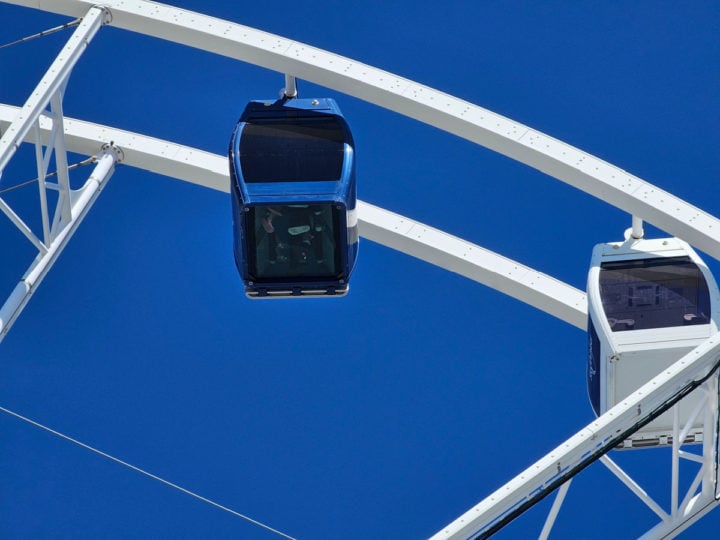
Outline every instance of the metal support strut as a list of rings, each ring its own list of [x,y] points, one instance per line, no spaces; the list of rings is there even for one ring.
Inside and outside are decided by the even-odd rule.
[[[285,86],[281,92],[281,97],[290,99],[298,97],[298,93],[296,79],[295,77],[287,74],[285,76]]]
[[[693,391],[705,391],[710,397],[708,406],[704,408],[706,414],[702,461],[704,465],[681,503],[674,494],[670,514],[665,512],[625,475],[615,470],[611,461],[605,458],[604,463],[654,511],[659,515],[662,521],[646,538],[669,538],[688,527],[708,511],[720,504],[717,494],[718,430],[717,401],[717,381],[720,368],[720,331],[708,339],[523,472],[434,535],[431,540],[458,540],[470,538],[487,538],[544,497],[566,482],[591,463],[602,458],[631,434],[670,408]],[[679,431],[677,439],[681,440],[684,434]],[[549,526],[555,520],[552,515]]]
[[[111,21],[110,11],[103,7],[91,7],[79,24],[4,134],[0,139],[0,176],[8,163],[32,130],[35,142],[42,229],[42,240],[8,203],[0,197],[0,209],[29,241],[37,248],[38,254],[0,309],[0,341],[3,339],[33,293],[61,252],[114,170],[114,164],[122,158],[122,152],[110,145],[106,145],[98,157],[98,162],[91,176],[80,189],[72,190],[70,186],[64,131],[62,103],[64,92],[73,68],[101,26]],[[52,131],[44,145],[40,128],[40,116],[48,116],[52,121]],[[53,155],[57,171],[57,182],[46,182],[48,168]],[[49,212],[47,195],[48,188],[58,193],[54,212]]]
[[[48,247],[46,251],[39,253],[0,310],[0,341],[4,338],[39,284],[53,265],[94,202],[102,189],[114,172],[115,163],[121,158],[122,153],[117,148],[107,146],[103,151],[93,172],[81,189],[70,191],[72,201],[70,211],[72,216],[70,220]]]

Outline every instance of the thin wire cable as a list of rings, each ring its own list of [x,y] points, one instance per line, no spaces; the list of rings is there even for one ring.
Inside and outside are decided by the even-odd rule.
[[[38,178],[36,178],[31,180],[18,184],[2,189],[0,189],[0,195],[23,187],[34,183],[38,181]]]
[[[21,415],[6,408],[0,406],[0,411],[61,438],[112,461],[157,481],[208,504],[251,523],[288,540],[297,540],[286,534],[267,525],[195,493],[122,460],[97,449]]]
[[[36,182],[40,179],[35,177],[34,179],[23,182],[0,190],[0,195],[26,186]],[[66,167],[69,172],[83,166],[91,164],[97,162],[97,157],[92,156],[82,161]],[[45,177],[45,179],[58,175],[57,171],[54,172],[48,173]]]
[[[83,18],[78,18],[73,21],[66,23],[62,25],[45,30],[40,32],[17,40],[0,46],[0,50],[1,49],[38,38],[46,36],[54,33],[80,24]]]

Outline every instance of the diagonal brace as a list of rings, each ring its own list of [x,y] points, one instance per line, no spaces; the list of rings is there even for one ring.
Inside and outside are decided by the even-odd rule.
[[[0,139],[0,176],[8,163],[30,131],[36,124],[40,116],[52,101],[54,111],[62,111],[59,105],[63,91],[73,68],[100,27],[110,21],[109,11],[102,7],[92,7],[80,23],[21,109],[16,117]],[[46,247],[8,204],[0,198],[0,209],[37,248],[41,254],[46,251]],[[62,156],[56,155],[56,161],[65,162],[66,158],[62,142],[59,146]],[[68,212],[64,212],[66,218]]]
[[[0,341],[4,338],[42,280],[53,265],[94,202],[102,189],[112,175],[116,162],[121,160],[122,152],[114,146],[105,145],[92,174],[81,188],[71,192],[72,205],[71,209],[72,219],[59,233],[49,246],[46,252],[39,254],[30,266],[0,310]]]

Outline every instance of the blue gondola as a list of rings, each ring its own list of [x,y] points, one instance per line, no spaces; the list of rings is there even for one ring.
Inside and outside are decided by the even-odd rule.
[[[603,414],[716,332],[720,321],[720,294],[713,276],[695,251],[686,243],[676,238],[644,239],[598,245],[594,248],[588,280],[588,355],[587,378],[589,397],[596,415]],[[637,432],[624,443],[625,448],[672,444],[673,414],[668,411]],[[679,403],[681,424],[690,421],[692,412],[700,396],[697,391]],[[696,422],[688,432],[686,442],[698,441],[701,434],[701,422]]]
[[[333,99],[282,99],[278,101],[252,101],[246,106],[235,129],[230,143],[229,154],[234,230],[234,252],[236,264],[244,283],[247,296],[253,298],[321,295],[340,296],[347,294],[349,279],[355,264],[358,246],[354,144],[350,128]]]

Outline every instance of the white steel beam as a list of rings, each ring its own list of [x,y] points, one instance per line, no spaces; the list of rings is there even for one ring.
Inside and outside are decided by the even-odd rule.
[[[247,62],[322,85],[378,105],[444,130],[493,150],[541,171],[605,201],[678,237],[720,260],[720,220],[707,213],[621,169],[579,149],[491,111],[413,81],[333,53],[242,25],[179,8],[145,0],[106,0],[102,3],[111,10],[114,26],[164,39]],[[8,3],[76,17],[83,15],[97,0],[4,0]]]
[[[572,482],[572,478],[563,484],[558,490],[555,499],[549,512],[542,530],[539,536],[539,540],[547,540],[551,531],[558,514]]]
[[[531,166],[632,214],[637,235],[644,219],[720,259],[720,220],[633,175],[561,141],[488,110],[401,77],[307,45],[216,18],[145,0],[106,0],[116,26],[242,60],[343,92],[447,131]],[[720,344],[716,335],[679,361],[439,533],[433,538],[464,538],[485,532],[532,498],[556,487],[558,482],[587,464],[588,456],[597,456],[619,442],[619,438],[662,406],[669,396],[680,395],[707,374],[720,358]],[[583,328],[586,309],[583,293],[514,262],[426,226],[370,205],[359,203],[361,233],[377,241],[489,285]],[[74,16],[81,15],[95,3],[87,0],[7,0],[11,3]],[[675,534],[718,502],[704,491],[693,498],[679,524],[661,524],[657,534]],[[214,177],[228,191],[225,157],[206,155],[200,161],[222,159],[222,178]],[[200,162],[196,170],[216,172],[220,162],[210,166]],[[177,171],[180,163],[171,161],[162,165]],[[183,147],[159,141],[160,145],[180,151]],[[153,155],[139,150],[138,155]]]
[[[672,436],[672,445],[670,495],[670,508],[666,512],[655,500],[649,496],[631,476],[606,455],[600,456],[600,462],[627,487],[651,510],[660,517],[660,523],[643,535],[644,539],[670,538],[689,527],[708,511],[718,504],[715,494],[717,469],[717,413],[718,375],[714,374],[693,392],[703,392],[703,397],[687,420],[685,426],[681,426],[678,411],[678,404],[674,404],[674,432]],[[695,416],[703,414],[702,455],[680,449],[691,427],[696,424]],[[699,467],[685,492],[682,502],[679,503],[680,459],[695,462]],[[565,494],[563,490],[569,484],[569,480],[559,488],[554,504],[539,538],[547,538]]]
[[[486,249],[419,222],[370,204],[358,201],[359,231],[361,236],[476,281],[552,315],[581,329],[585,329],[587,324],[587,301],[585,293],[550,276]]]
[[[490,531],[515,511],[533,503],[534,499],[548,494],[560,484],[604,453],[611,449],[627,436],[627,432],[649,417],[672,398],[683,395],[710,374],[720,364],[720,333],[717,333],[576,434],[433,536],[431,540],[455,540],[487,536]],[[697,514],[703,514],[718,504],[713,493],[706,495],[702,493],[697,496],[695,507],[671,525],[674,530],[682,530],[697,519]],[[668,522],[662,522],[657,529],[665,531],[670,529]]]
[[[670,516],[666,513],[658,503],[649,496],[645,490],[621,468],[605,454],[600,460],[606,467],[642,501],[656,514],[664,521],[670,520]],[[671,504],[671,508],[677,507]],[[677,462],[673,460],[673,465]]]
[[[671,521],[661,522],[655,527],[640,537],[639,540],[667,540],[675,538],[682,532],[686,530],[700,519],[720,505],[720,500],[705,497],[699,500],[699,495],[697,503],[686,516],[681,516],[682,519]]]
[[[552,277],[478,246],[411,219],[367,203],[358,201],[359,233],[364,237],[491,287],[582,329],[587,326],[587,303],[585,293]],[[69,151],[89,155],[104,141],[112,141],[123,150],[123,164],[139,168],[229,193],[229,182],[227,157],[214,154],[138,134],[80,121],[65,117],[65,143]],[[0,130],[13,113],[14,107],[0,104]],[[46,135],[52,127],[48,118],[40,117],[40,129]]]
[[[64,115],[62,106],[63,90],[61,87],[51,99],[51,108],[54,127],[57,126],[57,135],[52,142],[52,146],[47,149],[48,157],[51,152],[51,148],[53,148],[57,173],[57,183],[59,190],[59,196],[56,207],[52,226],[50,228],[50,238],[57,235],[72,219],[70,205],[70,183],[66,151],[64,140]],[[43,178],[42,185],[46,185]]]
[[[59,146],[56,152],[56,160],[59,170],[59,176],[67,189],[61,191],[55,216],[57,219],[64,218],[66,222],[69,218],[69,202],[65,200],[69,186],[65,153],[62,143],[62,94],[73,68],[102,24],[108,21],[106,10],[91,6],[83,19],[21,108],[17,110],[12,122],[4,129],[0,138],[0,176],[19,146],[26,138],[31,129],[35,127],[39,116],[51,104],[56,117],[55,126],[60,132],[60,137],[51,137]],[[47,246],[37,238],[31,229],[12,209],[4,200],[0,199],[0,209],[38,250],[42,254],[47,253]],[[47,209],[42,198],[43,225],[45,225]],[[46,235],[44,241],[49,241]]]
[[[39,196],[44,242],[50,243],[50,232],[46,185],[47,169],[47,164],[43,151],[42,138],[39,127],[39,118],[34,124],[33,137],[35,141],[35,148]],[[48,159],[50,152],[48,148]],[[50,138],[53,138],[52,133]]]
[[[94,202],[102,189],[113,173],[118,153],[114,148],[106,147],[93,172],[82,188],[71,192],[70,220],[48,247],[47,251],[39,253],[0,310],[0,341],[4,338],[17,318],[24,308],[33,293],[59,256]]]
[[[23,142],[38,117],[45,109],[53,98],[64,86],[73,68],[98,30],[106,20],[107,14],[104,9],[94,7],[90,5],[83,12],[84,18],[38,84],[9,127],[3,133],[0,139],[0,173],[2,172],[19,145]]]
[[[124,156],[123,160],[124,164],[212,189],[229,193],[230,189],[228,162],[227,157],[214,154],[175,143],[119,129],[65,117],[64,121],[65,135],[65,144],[68,151],[88,156],[96,154],[99,145],[111,141],[123,149]],[[4,131],[18,112],[18,108],[8,105],[0,104],[0,130]],[[40,132],[46,143],[54,125],[50,116],[42,115],[39,119]],[[25,142],[35,142],[33,138]]]

